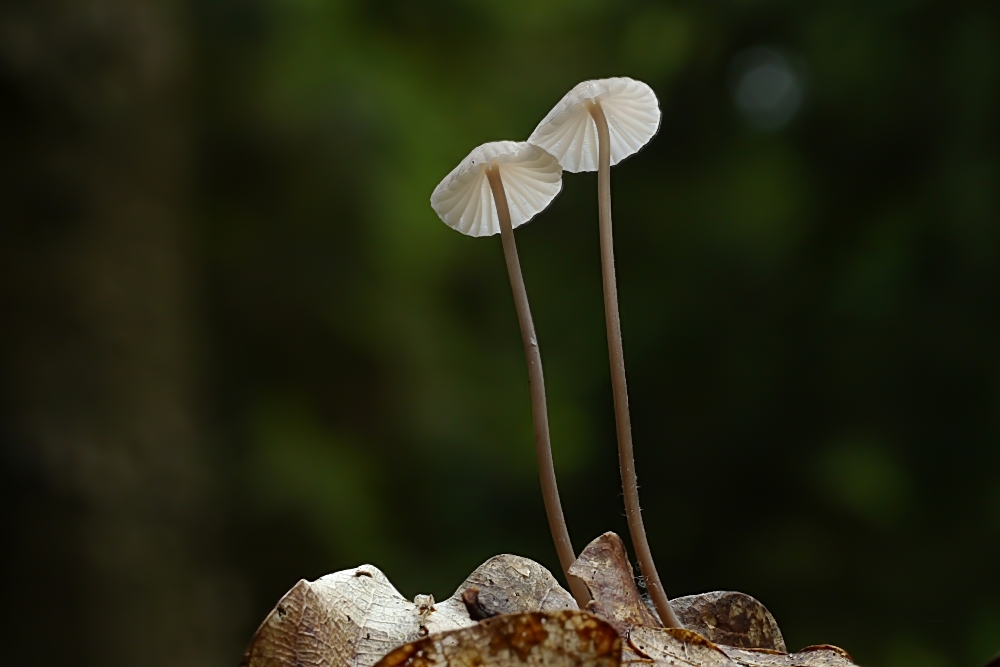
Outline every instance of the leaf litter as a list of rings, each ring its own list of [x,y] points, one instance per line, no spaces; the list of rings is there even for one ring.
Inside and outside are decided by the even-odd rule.
[[[418,595],[412,603],[401,595],[379,569],[369,564],[327,575],[313,582],[301,580],[281,599],[256,632],[240,663],[242,667],[370,667],[392,649],[427,636],[474,625],[476,621],[469,613],[466,599],[474,599],[484,618],[508,613],[557,611],[577,608],[572,596],[562,588],[548,570],[531,560],[514,555],[502,555],[492,558],[475,570],[449,599],[436,603],[430,595]]]
[[[301,580],[283,597],[257,630],[239,667],[622,667],[853,667],[848,653],[834,646],[813,646],[789,655],[775,619],[761,603],[743,592],[719,591],[677,598],[670,603],[685,628],[664,628],[652,606],[642,596],[621,538],[608,532],[589,543],[569,571],[585,583],[592,597],[585,610],[579,610],[571,594],[561,587],[549,571],[534,561],[514,555],[498,555],[477,568],[448,599],[438,603],[429,595],[417,595],[412,602],[402,596],[379,569],[369,564],[327,575],[313,582]]]

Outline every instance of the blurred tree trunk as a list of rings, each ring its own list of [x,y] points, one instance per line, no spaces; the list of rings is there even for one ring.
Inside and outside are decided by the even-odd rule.
[[[3,4],[0,43],[0,136],[3,142],[0,199],[0,389],[2,395],[5,481],[6,605],[21,621],[6,631],[4,664],[220,666],[234,661],[220,578],[206,557],[213,520],[210,474],[198,425],[190,254],[184,232],[189,163],[186,123],[187,78],[181,6],[156,0],[24,0]],[[14,524],[10,503],[22,505],[32,520]]]

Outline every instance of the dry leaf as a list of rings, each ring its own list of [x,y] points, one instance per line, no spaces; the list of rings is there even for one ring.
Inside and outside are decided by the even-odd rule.
[[[578,608],[573,596],[560,586],[558,582],[547,569],[530,559],[511,555],[500,555],[490,559],[474,571],[458,588],[453,596],[443,604],[461,604],[462,593],[471,588],[479,588],[479,602],[490,615],[539,611],[553,611]]]
[[[723,646],[718,647],[723,651],[740,666],[751,667],[856,667],[848,653],[839,647],[828,645],[818,645],[805,648],[794,654],[788,654],[760,649],[741,649],[733,647]]]
[[[626,657],[623,661],[634,662],[653,662],[655,667],[691,666],[698,667],[738,667],[738,663],[732,660],[717,646],[697,633],[689,630],[677,628],[653,628],[642,626],[634,626],[628,633],[626,647],[635,655]]]
[[[368,667],[397,645],[430,633],[472,624],[466,613],[458,614],[448,608],[429,611],[425,599],[420,606],[403,598],[378,568],[366,565],[325,576],[314,582],[301,581],[285,595],[260,627],[240,663],[248,667]]]
[[[643,601],[636,585],[633,570],[621,539],[614,532],[607,532],[594,540],[584,549],[568,571],[569,575],[579,577],[587,585],[593,599],[587,608],[607,621],[624,636],[628,629],[635,625],[663,627],[658,618]]]
[[[806,648],[797,653],[789,654],[767,649],[746,649],[717,645],[691,630],[672,628],[651,628],[636,625],[630,631],[626,642],[623,663],[652,662],[654,667],[684,666],[689,667],[855,667],[849,655],[841,649],[831,646],[815,646]]]
[[[501,615],[485,620],[472,627],[437,634],[395,649],[379,661],[375,667],[524,667],[619,667],[621,660],[621,640],[612,626],[591,614],[576,610]]]
[[[717,591],[672,599],[671,606],[685,628],[696,631],[716,644],[744,648],[777,650],[784,653],[787,649],[777,624],[768,610],[756,599],[743,593],[731,591]]]
[[[610,622],[623,636],[632,626],[663,627],[654,611],[643,600],[636,585],[632,568],[622,541],[614,532],[607,532],[588,544],[568,572],[582,579],[594,597],[587,609]],[[685,628],[695,631],[714,643],[745,648],[762,648],[785,652],[786,647],[774,618],[760,602],[748,595],[738,592],[720,591],[673,599],[671,605]]]
[[[528,559],[510,555],[493,557],[474,571],[451,598],[436,604],[431,596],[418,596],[414,603],[405,599],[377,567],[366,565],[328,575],[313,582],[301,581],[282,598],[257,631],[241,661],[241,667],[370,667],[391,649],[429,635],[474,625],[462,597],[465,591],[478,588],[478,600],[486,616],[509,612],[548,611],[577,607],[573,599],[544,567]]]

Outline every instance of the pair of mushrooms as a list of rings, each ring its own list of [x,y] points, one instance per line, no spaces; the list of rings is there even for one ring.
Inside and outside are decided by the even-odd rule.
[[[624,500],[630,533],[647,589],[662,622],[669,627],[680,627],[655,569],[641,518],[633,453],[614,263],[611,215],[610,167],[642,148],[659,130],[660,113],[656,96],[648,85],[626,77],[583,82],[572,89],[545,117],[526,142],[494,141],[475,148],[434,190],[430,204],[446,224],[469,236],[490,236],[500,233],[528,366],[536,447],[545,507],[560,562],[577,603],[583,608],[590,599],[585,585],[567,572],[576,557],[561,508],[552,459],[541,358],[512,231],[546,208],[562,188],[562,172],[598,171],[599,226],[605,313]]]

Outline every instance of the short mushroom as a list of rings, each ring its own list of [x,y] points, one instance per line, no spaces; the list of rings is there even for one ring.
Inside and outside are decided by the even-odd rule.
[[[527,141],[553,154],[564,169],[569,172],[598,171],[599,227],[606,322],[623,491],[630,534],[647,588],[662,622],[669,627],[682,627],[674,613],[658,576],[646,536],[640,511],[632,442],[615,272],[611,212],[610,167],[638,151],[655,135],[659,127],[660,113],[656,96],[647,84],[627,78],[611,78],[580,83],[567,93],[535,129]]]
[[[524,142],[501,141],[483,144],[471,152],[435,189],[431,197],[431,206],[445,223],[466,235],[485,236],[500,234],[527,361],[537,457],[547,518],[561,565],[574,596],[582,609],[590,599],[583,581],[568,575],[568,569],[576,559],[560,503],[551,450],[541,357],[517,253],[513,229],[527,222],[546,207],[560,191],[562,170],[555,158],[542,149]]]

